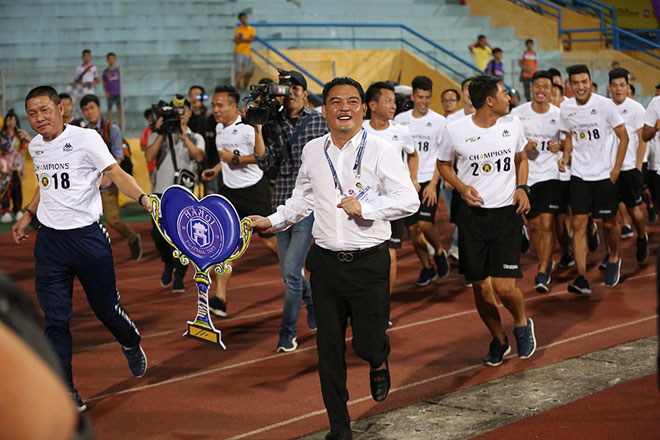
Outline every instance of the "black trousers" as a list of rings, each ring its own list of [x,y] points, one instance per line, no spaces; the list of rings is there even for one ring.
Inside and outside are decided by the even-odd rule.
[[[169,266],[174,268],[174,277],[181,279],[185,276],[188,267],[181,264],[179,260],[174,258],[172,254],[174,248],[164,239],[152,219],[152,225],[151,236],[162,262]],[[155,194],[160,198],[163,194]]]
[[[317,343],[319,362],[319,373],[323,398],[327,410],[332,432],[339,433],[350,429],[350,418],[347,406],[349,395],[346,386],[347,374],[345,356],[346,347],[345,342],[347,323],[350,316],[353,335],[352,346],[357,355],[376,368],[386,361],[390,351],[389,338],[386,334],[390,308],[389,281],[390,257],[386,246],[371,255],[356,258],[350,262],[340,262],[336,255],[314,244],[307,257],[306,268],[310,271],[313,305],[318,327],[317,336]]]

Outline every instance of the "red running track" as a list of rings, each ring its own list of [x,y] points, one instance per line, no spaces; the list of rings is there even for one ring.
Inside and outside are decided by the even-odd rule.
[[[314,332],[307,330],[303,310],[298,328],[299,349],[290,354],[275,353],[282,305],[283,287],[277,263],[257,238],[236,266],[229,290],[229,319],[213,319],[228,349],[224,351],[181,336],[197,309],[191,271],[186,278],[187,291],[180,295],[160,287],[159,279],[162,267],[149,236],[150,224],[134,224],[143,237],[145,258],[137,264],[129,260],[128,247],[117,234],[111,232],[121,301],[140,329],[150,368],[144,378],[133,379],[118,345],[94,317],[77,283],[74,292],[74,376],[77,388],[88,404],[97,439],[137,438],[148,439],[212,438],[235,439],[284,439],[329,429],[318,380]],[[377,405],[370,397],[367,364],[356,358],[350,346],[347,351],[349,407],[353,419],[402,407],[421,400],[523,370],[535,368],[656,333],[655,257],[658,229],[655,225],[650,232],[652,256],[644,267],[636,264],[634,240],[622,240],[622,283],[610,290],[602,285],[603,275],[595,268],[605,253],[603,246],[588,258],[593,295],[581,298],[566,292],[566,284],[576,276],[572,270],[554,273],[550,294],[540,296],[532,288],[537,263],[532,252],[522,258],[524,278],[518,283],[525,295],[528,314],[534,318],[539,348],[533,357],[525,361],[512,356],[498,369],[481,366],[490,338],[475,310],[471,290],[464,287],[454,266],[450,276],[421,289],[412,285],[420,267],[409,242],[400,252],[399,276],[392,299],[391,357],[392,389],[387,401]],[[33,233],[26,244],[14,245],[9,234],[0,235],[1,254],[13,256],[1,260],[0,266],[34,299]],[[503,310],[503,320],[507,333],[512,336],[512,318]]]

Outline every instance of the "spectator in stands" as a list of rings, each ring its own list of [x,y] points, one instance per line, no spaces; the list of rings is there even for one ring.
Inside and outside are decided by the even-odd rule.
[[[490,60],[485,69],[486,73],[496,76],[503,79],[504,75],[504,72],[502,60],[503,52],[498,46],[492,50],[493,58]]]
[[[7,165],[8,181],[5,182],[5,177],[0,185],[4,184],[4,188],[0,187],[2,215],[0,217],[0,223],[9,223],[13,221],[18,221],[23,216],[22,207],[22,187],[21,182],[23,174],[23,166],[24,162],[23,155],[31,138],[25,131],[21,129],[19,120],[13,109],[10,109],[4,119],[4,123],[0,132],[0,155],[5,161]],[[10,212],[10,203],[14,204]]]
[[[492,55],[492,48],[488,42],[485,35],[479,35],[477,39],[474,43],[470,44],[468,48],[475,58],[475,63],[476,67],[483,71],[485,70],[489,62]]]
[[[520,81],[522,82],[526,101],[531,101],[530,85],[531,85],[533,75],[538,69],[537,63],[538,61],[538,56],[534,50],[534,41],[531,39],[527,39],[525,43],[526,45],[526,50],[521,53],[519,59],[519,65],[521,68]]]
[[[128,243],[133,261],[139,261],[142,255],[142,251],[140,235],[136,234],[130,226],[122,220],[119,214],[119,204],[118,200],[119,190],[113,182],[104,176],[100,186],[102,204],[106,222],[122,236]],[[81,100],[81,108],[84,116],[87,121],[87,127],[95,130],[100,134],[117,163],[121,164],[124,159],[122,132],[116,124],[102,119],[99,99],[94,95],[85,95]]]
[[[441,97],[442,106],[446,117],[458,111],[459,107],[460,98],[460,94],[457,90],[453,89],[447,89],[442,92]]]
[[[241,25],[236,28],[234,36],[235,50],[234,48],[235,58],[235,68],[236,72],[235,79],[235,86],[239,89],[244,91],[247,87],[248,81],[253,69],[253,63],[251,57],[251,42],[255,40],[256,35],[256,31],[254,27],[248,25],[248,17],[246,13],[241,12],[238,17]]]
[[[75,119],[82,119],[82,113],[80,109],[80,99],[87,94],[96,95],[96,86],[99,81],[97,68],[91,63],[92,55],[90,49],[85,49],[82,53],[82,64],[75,69],[74,76],[74,84],[71,95],[73,99],[73,110]]]
[[[113,121],[112,114],[112,109],[113,105],[117,105],[117,121],[120,128],[123,128],[121,95],[120,86],[120,73],[119,68],[115,67],[116,59],[116,53],[111,52],[106,55],[108,66],[104,71],[102,76],[103,86],[107,102],[108,121]]]

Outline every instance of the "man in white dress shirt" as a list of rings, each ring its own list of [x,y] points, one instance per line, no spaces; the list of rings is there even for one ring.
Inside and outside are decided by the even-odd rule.
[[[390,258],[386,246],[391,234],[389,221],[416,213],[420,203],[407,170],[391,144],[362,130],[362,123],[366,110],[365,97],[361,85],[351,78],[341,77],[330,81],[324,88],[322,109],[330,131],[328,135],[310,141],[303,150],[302,163],[292,196],[269,217],[252,216],[252,229],[280,231],[303,219],[314,210],[315,220],[312,233],[316,241],[308,255],[306,265],[311,274],[312,296],[318,327],[317,342],[321,388],[331,427],[326,439],[352,439],[347,401],[345,350],[345,334],[349,315],[353,332],[352,345],[358,356],[371,364],[370,381],[372,396],[376,401],[384,401],[389,390],[390,379],[387,361],[390,350],[389,339],[386,334],[389,314],[389,278]]]

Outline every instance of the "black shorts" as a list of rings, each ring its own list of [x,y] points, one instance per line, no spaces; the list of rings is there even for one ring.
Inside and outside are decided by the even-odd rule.
[[[434,220],[437,207],[437,200],[435,205],[428,205],[422,202],[417,212],[410,216],[405,219],[405,224],[410,226],[415,224],[420,221],[424,221],[434,223]],[[425,182],[420,184],[420,190],[418,194],[421,203],[423,196],[423,192],[426,187],[430,182]],[[439,184],[436,187],[436,196],[439,200]]]
[[[622,171],[619,176],[618,181],[620,200],[624,203],[626,207],[630,208],[641,205],[642,201],[643,183],[643,172],[635,168],[630,170]]]
[[[522,231],[523,221],[521,216],[516,213],[516,207],[512,206],[490,209],[470,207],[463,201],[458,207],[457,224],[459,235],[459,273],[464,274],[467,279],[473,281],[481,281],[490,276],[501,278],[521,278],[520,260],[522,239]]]
[[[610,219],[616,215],[618,209],[619,195],[618,185],[612,183],[609,178],[597,181],[586,181],[572,175],[570,183],[570,202],[573,215],[591,215],[595,218]]]
[[[243,188],[235,189],[224,186],[220,189],[219,193],[228,199],[233,205],[237,212],[240,219],[252,215],[268,216],[272,214],[272,210],[270,200],[270,194],[268,182],[264,176],[257,183],[251,186]],[[269,238],[275,235],[272,233],[258,233],[262,238]]]
[[[405,226],[405,218],[394,220],[395,221],[390,221],[391,229],[391,237],[388,241],[388,248],[393,249],[400,249],[402,246],[402,239],[403,233]]]
[[[559,189],[560,196],[559,205],[560,205],[559,214],[564,214],[568,212],[568,208],[570,203],[570,181],[562,181],[560,180],[558,185]]]
[[[561,208],[563,196],[561,192],[561,182],[558,180],[549,180],[536,183],[530,187],[530,194],[529,198],[531,207],[529,213],[525,214],[528,219],[535,218],[543,213],[557,214],[562,213],[560,210]]]
[[[644,189],[649,188],[650,189],[652,185],[653,181],[653,177],[655,174],[655,172],[648,169],[648,162],[644,162],[642,167],[643,183],[642,189],[643,188]]]

